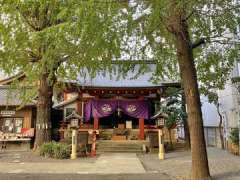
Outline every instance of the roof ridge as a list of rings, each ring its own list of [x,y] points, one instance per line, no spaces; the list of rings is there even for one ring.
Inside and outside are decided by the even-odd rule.
[[[6,78],[2,79],[0,79],[0,85],[3,84],[1,85],[5,85],[10,82],[14,81],[14,80],[25,76],[25,73],[24,72],[20,72],[16,74]]]

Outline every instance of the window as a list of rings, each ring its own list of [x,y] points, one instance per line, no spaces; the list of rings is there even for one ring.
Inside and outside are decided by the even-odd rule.
[[[3,131],[5,133],[21,133],[21,130],[23,126],[23,118],[1,118],[1,128],[0,126],[1,131]]]
[[[21,130],[23,126],[23,118],[16,118],[14,119],[15,123],[15,133],[21,133]]]
[[[73,111],[75,111],[75,108],[66,108],[66,113],[65,117],[66,117],[72,114]]]

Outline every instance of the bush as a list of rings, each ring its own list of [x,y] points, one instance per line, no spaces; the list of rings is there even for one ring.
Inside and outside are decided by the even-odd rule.
[[[173,144],[168,142],[165,142],[164,145],[164,147],[167,152],[172,151],[175,149]]]
[[[62,143],[52,142],[48,142],[50,143],[44,143],[40,148],[40,155],[46,157],[54,158],[59,159],[65,159],[70,157],[70,155],[71,149],[69,145]]]
[[[50,143],[45,143],[41,145],[39,150],[40,156],[49,157],[53,157],[53,142],[48,142]]]
[[[235,128],[231,130],[230,135],[230,139],[233,144],[239,146],[239,129],[237,128]]]
[[[65,159],[70,157],[70,154],[71,150],[69,145],[61,143],[56,143],[53,149],[53,152],[54,158],[59,159]]]

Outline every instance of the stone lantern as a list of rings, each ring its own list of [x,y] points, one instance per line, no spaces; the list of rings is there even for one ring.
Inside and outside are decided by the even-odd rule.
[[[165,157],[164,142],[163,129],[165,125],[165,119],[167,118],[167,114],[159,112],[160,113],[158,113],[151,118],[156,120],[156,124],[158,128],[158,132],[159,146],[159,159],[163,160],[164,158],[165,160]]]
[[[65,118],[65,121],[70,121],[70,128],[72,131],[72,148],[71,159],[76,159],[77,157],[77,139],[79,126],[79,122],[83,119],[82,116],[78,115],[75,110],[74,112],[73,110],[72,114],[71,114]]]

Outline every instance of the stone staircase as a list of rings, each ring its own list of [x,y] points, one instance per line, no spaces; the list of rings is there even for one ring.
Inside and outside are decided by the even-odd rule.
[[[146,147],[148,143],[147,141],[133,140],[122,140],[118,141],[108,140],[98,140],[97,143],[97,153],[102,153],[106,152],[113,153],[143,153],[144,151],[144,146]]]

